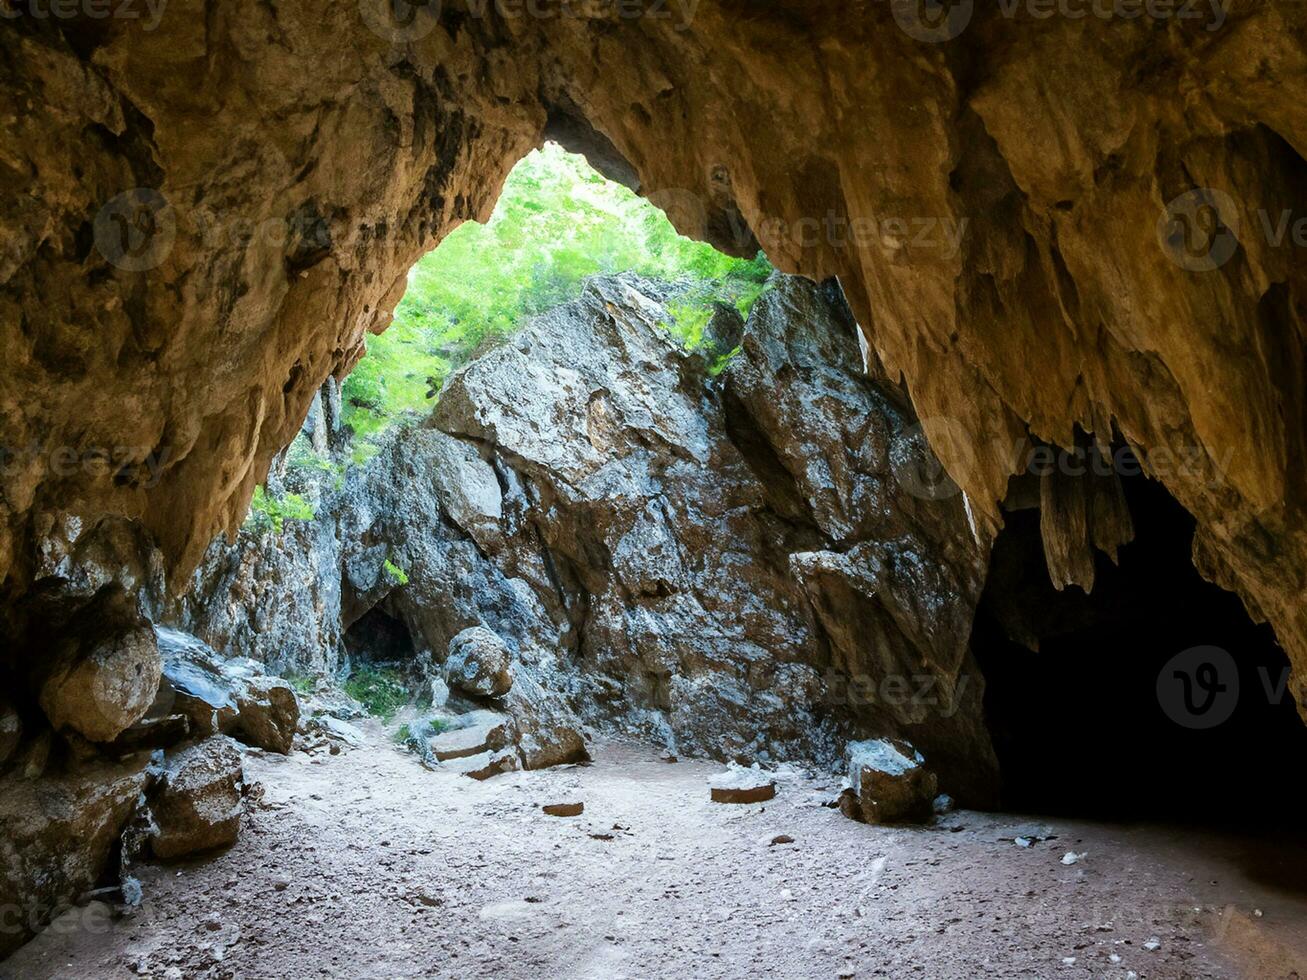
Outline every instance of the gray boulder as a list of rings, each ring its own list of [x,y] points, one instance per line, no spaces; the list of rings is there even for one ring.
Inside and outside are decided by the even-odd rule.
[[[448,658],[445,665],[445,679],[449,685],[472,695],[488,697],[499,697],[508,693],[513,683],[510,654],[502,640],[493,632],[483,627],[473,627],[459,633],[450,641]]]
[[[34,932],[99,882],[149,780],[147,753],[120,763],[103,763],[74,772],[30,780],[17,771],[0,782],[0,909],[6,910],[5,928],[0,929],[0,961],[28,939]]]
[[[199,735],[228,734],[249,745],[285,754],[290,751],[298,724],[299,706],[295,692],[284,680],[262,674],[263,665],[244,658],[223,658],[196,637],[171,628],[157,627],[156,631],[163,658],[163,684],[150,712],[152,716],[185,715],[189,720],[192,733]]]
[[[171,860],[231,845],[238,837],[243,806],[243,770],[239,748],[233,740],[217,735],[184,749],[168,759],[159,788],[150,805],[155,828],[150,840],[151,851],[160,859]]]
[[[745,321],[735,307],[719,302],[713,304],[713,312],[704,328],[702,338],[704,343],[718,356],[729,354],[741,344],[745,328]]]
[[[848,770],[850,784],[858,799],[858,813],[864,822],[872,824],[926,823],[934,816],[934,801],[938,793],[937,776],[926,767],[924,757],[908,743],[882,739],[851,743],[848,748]]]

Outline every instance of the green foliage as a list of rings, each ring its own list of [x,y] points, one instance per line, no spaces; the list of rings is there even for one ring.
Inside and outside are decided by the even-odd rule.
[[[329,458],[320,455],[316,452],[307,438],[301,433],[293,441],[288,451],[288,464],[290,468],[303,471],[316,471],[339,476],[343,472],[343,468]]]
[[[355,670],[342,686],[347,694],[362,705],[368,714],[379,718],[388,723],[402,706],[408,703],[408,693],[398,674],[392,670],[365,666]]]
[[[268,495],[263,486],[258,486],[255,491],[248,516],[246,520],[246,526],[260,533],[270,533],[279,536],[283,533],[285,521],[313,521],[316,517],[316,512],[312,504],[297,494],[288,494],[275,498]]]
[[[709,372],[710,376],[716,378],[728,367],[730,362],[742,352],[743,348],[737,346],[736,348],[716,358],[709,367]]]
[[[401,586],[409,584],[409,578],[405,571],[388,558],[384,563],[384,570],[393,583]]]
[[[309,695],[316,691],[318,682],[318,678],[313,676],[292,674],[285,677],[288,684],[300,695]]]
[[[393,737],[396,744],[405,745],[424,739],[430,739],[448,729],[451,725],[443,719],[428,719],[402,724],[397,730]]]
[[[365,462],[381,434],[405,419],[430,413],[442,382],[488,338],[510,334],[528,318],[578,296],[587,277],[628,271],[685,285],[685,299],[668,328],[687,345],[698,344],[712,299],[735,304],[745,315],[764,289],[772,268],[763,254],[749,261],[735,260],[706,245],[679,236],[663,213],[643,199],[598,174],[581,158],[550,144],[521,160],[507,181],[492,218],[484,225],[468,222],[446,237],[437,250],[424,257],[410,273],[408,287],[388,331],[369,340],[368,353],[343,385],[345,421],[356,434],[354,461]]]

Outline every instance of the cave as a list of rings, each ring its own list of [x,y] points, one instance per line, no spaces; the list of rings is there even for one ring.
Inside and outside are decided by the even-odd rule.
[[[0,34],[0,89],[9,104],[0,155],[0,962],[19,976],[646,976],[1307,976],[1307,853],[1301,825],[1307,740],[1307,216],[1307,5],[1273,1],[1130,4],[696,0],[160,4],[6,2]],[[499,325],[472,331],[468,309],[421,307],[434,250],[460,242],[492,270],[498,253],[468,240],[510,196],[515,169],[562,146],[647,209],[644,230],[753,267],[729,294],[688,297],[678,277],[637,271],[613,242],[604,261],[531,265],[537,297],[507,310],[497,289],[463,297]],[[1031,473],[1025,453],[1064,444],[1113,446],[1106,474]],[[516,239],[566,242],[561,215]],[[377,360],[427,346],[382,379]]]
[[[1203,579],[1192,564],[1194,520],[1159,483],[1140,474],[1127,450],[1117,452],[1126,462],[1121,480],[1136,534],[1115,558],[1097,551],[1092,592],[1073,585],[1059,591],[1053,586],[1045,556],[1037,505],[1009,510],[995,547],[971,642],[986,680],[985,707],[1002,773],[1002,806],[1023,812],[1069,814],[1121,821],[1160,820],[1178,824],[1232,826],[1251,832],[1298,828],[1307,786],[1288,775],[1307,761],[1307,735],[1289,681],[1289,662],[1269,625],[1254,623],[1240,598]]]
[[[408,665],[416,658],[417,652],[411,633],[402,620],[387,612],[379,605],[369,610],[348,628],[343,634],[343,644],[350,658],[356,662],[372,664]]]

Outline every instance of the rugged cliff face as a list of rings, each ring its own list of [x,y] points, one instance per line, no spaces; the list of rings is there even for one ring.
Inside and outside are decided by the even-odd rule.
[[[903,376],[926,432],[981,523],[992,526],[1029,437],[1071,447],[1078,428],[1106,445],[1120,436],[1200,523],[1194,556],[1204,574],[1241,594],[1255,618],[1269,619],[1300,672],[1307,663],[1307,545],[1303,525],[1303,263],[1301,234],[1307,139],[1307,10],[1272,0],[1090,12],[958,3],[937,23],[915,4],[870,2],[507,5],[454,2],[413,9],[402,23],[383,2],[207,5],[183,0],[137,20],[16,16],[0,36],[4,115],[0,340],[12,380],[0,395],[5,460],[0,566],[12,595],[32,581],[42,529],[67,512],[92,524],[108,513],[138,518],[183,579],[217,530],[234,527],[274,455],[291,439],[322,379],[350,367],[368,330],[383,329],[412,262],[461,220],[485,215],[509,166],[545,136],[556,136],[664,205],[682,229],[742,252],[760,242],[779,266],[820,279],[838,274],[870,344],[893,377]],[[1088,546],[1075,508],[1048,533],[1068,552]]]
[[[996,772],[980,709],[984,685],[967,646],[987,564],[989,542],[973,532],[959,498],[937,499],[921,481],[931,462],[920,429],[897,389],[869,373],[839,287],[778,275],[742,330],[737,317],[730,343],[742,348],[716,377],[711,369],[720,352],[686,353],[659,324],[671,319],[660,300],[670,287],[629,277],[593,281],[581,299],[537,319],[451,376],[427,425],[399,433],[382,453],[336,488],[318,482],[318,520],[288,525],[281,536],[244,531],[235,546],[214,544],[185,600],[164,613],[216,646],[293,670],[334,669],[342,633],[356,655],[412,659],[417,670],[439,668],[463,630],[488,628],[509,651],[516,691],[529,691],[532,710],[559,725],[631,732],[689,754],[750,761],[808,759],[835,768],[848,741],[869,736],[904,736],[923,748],[951,791],[980,804],[995,802]]]

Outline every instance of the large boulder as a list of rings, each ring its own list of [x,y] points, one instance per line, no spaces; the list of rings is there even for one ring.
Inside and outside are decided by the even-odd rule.
[[[239,746],[226,736],[217,736],[183,749],[167,760],[159,789],[150,804],[155,828],[149,844],[156,857],[167,860],[180,858],[234,844],[238,836],[243,806],[243,770]]]
[[[258,676],[250,678],[236,693],[237,713],[235,720],[226,730],[241,741],[249,745],[284,754],[290,753],[298,723],[300,710],[296,694],[289,684],[280,678]]]
[[[54,917],[99,882],[149,780],[149,755],[144,753],[120,763],[96,765],[74,772],[30,780],[17,771],[0,782],[0,911],[4,911],[4,928],[0,928],[0,959],[4,958]]]
[[[163,658],[163,683],[151,715],[181,714],[188,717],[192,732],[199,735],[228,734],[249,745],[285,754],[290,751],[299,720],[299,703],[294,691],[283,679],[262,675],[263,665],[246,658],[223,658],[196,637],[171,628],[158,627],[156,631]]]
[[[448,684],[470,694],[487,697],[499,697],[508,693],[513,683],[510,654],[503,641],[492,631],[483,627],[472,627],[459,633],[450,641],[448,658],[445,665],[445,678]]]
[[[858,812],[864,822],[874,824],[924,823],[932,819],[934,802],[938,789],[937,776],[926,767],[924,757],[908,743],[881,739],[851,743],[847,749],[849,780],[858,800]]]
[[[442,731],[430,739],[430,750],[438,762],[448,762],[479,755],[486,752],[497,752],[512,744],[515,732],[512,720],[505,715],[488,711],[474,711],[458,718],[454,725]]]
[[[109,742],[142,718],[154,701],[159,688],[162,664],[153,628],[117,587],[107,587],[78,612],[59,640],[40,686],[39,703],[55,730],[69,730],[93,742]]]
[[[709,319],[703,330],[702,341],[717,356],[727,355],[740,346],[745,328],[745,320],[735,308],[727,304],[718,302],[713,304],[713,309]]]
[[[576,717],[564,706],[558,692],[548,690],[532,677],[523,676],[506,699],[508,710],[513,718],[516,747],[524,770],[535,770],[588,761],[589,757],[584,738],[578,729]]]

